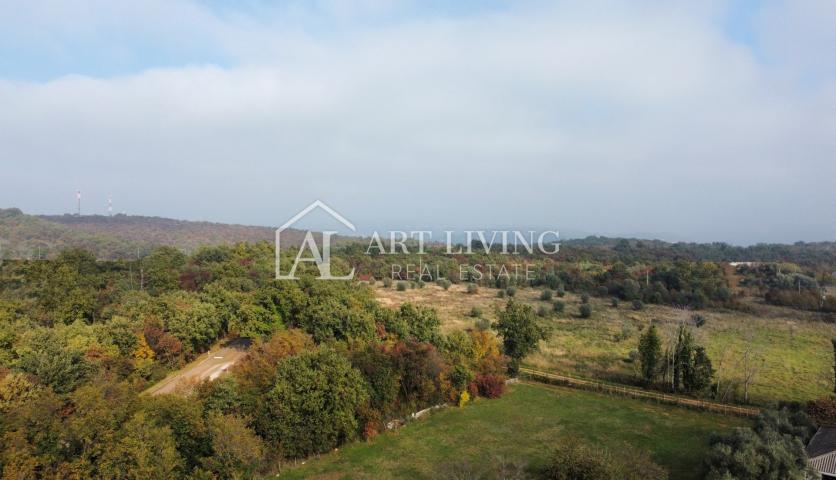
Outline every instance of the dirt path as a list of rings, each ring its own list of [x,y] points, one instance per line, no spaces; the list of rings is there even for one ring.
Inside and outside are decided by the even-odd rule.
[[[143,393],[152,395],[167,394],[189,389],[204,380],[214,380],[224,373],[233,365],[242,359],[246,354],[250,344],[248,339],[234,339],[223,344],[214,346],[207,352],[201,355],[195,360],[181,369],[171,374],[161,381],[149,388]]]

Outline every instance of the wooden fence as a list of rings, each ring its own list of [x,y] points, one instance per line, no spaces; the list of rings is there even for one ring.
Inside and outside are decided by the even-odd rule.
[[[532,380],[544,383],[556,384],[576,388],[639,399],[654,400],[663,403],[682,406],[688,408],[710,411],[724,414],[751,417],[761,414],[758,408],[733,405],[656,392],[630,387],[614,385],[596,381],[582,379],[522,367],[520,371],[520,376]]]

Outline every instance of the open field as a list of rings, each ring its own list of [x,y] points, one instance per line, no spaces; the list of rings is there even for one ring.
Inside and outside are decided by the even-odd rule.
[[[525,460],[532,467],[537,467],[546,460],[555,441],[565,438],[582,438],[614,450],[625,444],[650,452],[654,460],[669,470],[673,479],[696,479],[712,432],[745,425],[746,421],[740,418],[724,416],[647,402],[558,387],[521,383],[510,387],[509,392],[500,399],[478,401],[461,409],[451,407],[397,430],[379,436],[370,442],[354,442],[334,453],[310,460],[305,465],[282,472],[280,478],[303,479],[438,478],[446,463],[466,460],[473,464],[488,462],[497,456]]]
[[[819,321],[813,314],[781,307],[753,304],[754,313],[714,310],[699,311],[706,319],[705,325],[694,330],[697,341],[706,347],[721,383],[740,383],[743,377],[742,366],[744,354],[748,347],[758,369],[750,389],[751,401],[762,404],[782,400],[804,401],[827,395],[833,390],[833,354],[830,339],[836,337],[836,325]],[[549,340],[542,343],[539,351],[526,359],[525,364],[533,368],[589,378],[630,382],[635,377],[637,365],[628,361],[630,352],[636,349],[639,335],[654,320],[665,342],[672,338],[679,322],[690,322],[694,312],[661,305],[646,305],[642,311],[634,311],[628,302],[621,302],[618,307],[612,307],[609,299],[592,297],[593,316],[588,319],[577,318],[580,296],[569,293],[562,299],[567,305],[563,314],[552,314],[551,303],[538,300],[540,289],[518,289],[516,298],[537,307],[543,305],[550,309],[544,321],[552,327],[553,333]],[[445,330],[472,328],[475,320],[468,315],[474,305],[482,309],[484,318],[496,320],[496,309],[502,307],[507,300],[497,298],[495,289],[482,288],[475,294],[467,294],[463,285],[453,285],[447,292],[434,284],[401,292],[377,286],[374,291],[384,305],[396,306],[406,301],[434,307],[438,312]]]

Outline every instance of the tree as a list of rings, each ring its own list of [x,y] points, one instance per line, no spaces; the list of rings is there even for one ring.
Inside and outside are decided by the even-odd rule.
[[[820,477],[809,464],[804,447],[810,433],[809,423],[803,414],[791,414],[787,411],[763,413],[757,420],[754,428],[739,428],[726,435],[715,437],[712,441],[712,447],[706,459],[707,480],[803,480]]]
[[[187,352],[198,352],[206,350],[219,336],[223,328],[215,307],[211,304],[203,302],[195,294],[179,291],[162,296],[165,309],[164,324],[167,331],[182,342],[187,348]]]
[[[278,332],[266,341],[257,340],[251,347],[248,354],[243,360],[232,368],[238,383],[245,390],[249,390],[255,395],[261,395],[273,387],[277,367],[283,359],[314,348],[312,337],[297,328]]]
[[[661,340],[656,329],[655,325],[651,325],[646,332],[640,336],[638,348],[641,367],[642,376],[646,383],[651,383],[655,378],[662,355],[661,348]]]
[[[330,349],[304,352],[297,356],[285,359],[279,365],[276,375],[274,387],[267,393],[265,405],[259,424],[263,436],[280,447],[286,457],[297,458],[326,451],[356,437],[359,429],[357,411],[369,398],[362,376],[346,359]]]
[[[744,402],[749,402],[749,390],[751,385],[765,363],[765,359],[761,357],[760,352],[756,347],[752,332],[746,334],[747,339],[746,346],[741,359],[741,367],[743,371]]]
[[[145,286],[152,295],[157,295],[179,289],[180,285],[180,277],[181,271],[186,262],[186,256],[174,247],[165,246],[155,248],[150,255],[143,259],[141,263],[143,271]]]
[[[693,366],[692,356],[694,347],[692,334],[683,324],[678,327],[677,340],[673,352],[673,373],[672,388],[673,392],[677,392],[682,384],[686,382],[685,377],[694,377],[692,372]]]
[[[145,398],[143,407],[146,417],[160,427],[166,427],[170,429],[178,452],[188,471],[199,465],[201,458],[210,454],[210,438],[203,417],[203,410],[201,404],[190,399],[174,395],[159,395]]]
[[[352,353],[351,358],[352,365],[361,372],[369,387],[370,399],[370,407],[386,416],[392,415],[398,397],[400,385],[400,373],[391,354],[381,345],[366,345],[365,347]]]
[[[13,408],[17,407],[30,401],[42,393],[43,387],[34,383],[23,373],[12,372],[0,377],[0,414],[4,414]]]
[[[523,358],[537,349],[539,341],[547,339],[548,334],[547,330],[539,324],[531,306],[512,300],[508,301],[505,309],[499,313],[499,320],[493,327],[503,339],[504,351],[511,359],[508,369],[510,374],[515,375]]]
[[[211,440],[212,455],[203,459],[203,465],[220,479],[235,479],[254,478],[256,471],[265,452],[264,444],[260,438],[247,426],[247,422],[241,417],[212,413],[207,420],[208,429]]]
[[[177,453],[175,442],[170,429],[166,427],[160,427],[149,421],[143,412],[138,412],[122,428],[123,436],[106,450],[105,454],[101,461],[100,472],[102,477],[117,480],[145,480],[151,478],[176,478],[182,470],[183,466],[182,460]]]
[[[83,352],[70,347],[65,337],[56,329],[41,328],[27,333],[17,352],[17,365],[20,370],[35,376],[43,383],[50,386],[56,393],[67,393],[74,389],[92,370],[92,366],[85,361]]]
[[[432,343],[437,346],[441,338],[439,329],[440,329],[441,322],[435,310],[431,308],[419,306],[415,306],[409,303],[405,303],[400,308],[399,314],[400,318],[406,325],[408,337],[416,341]]]
[[[701,346],[696,346],[694,350],[692,361],[692,365],[683,379],[685,390],[689,392],[698,392],[703,391],[710,386],[714,375],[714,371],[711,361],[706,352],[705,348]]]

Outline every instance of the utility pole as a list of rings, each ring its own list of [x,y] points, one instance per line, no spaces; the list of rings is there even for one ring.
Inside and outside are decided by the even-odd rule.
[[[81,193],[79,189],[76,194],[77,202],[77,216],[80,216],[81,214]]]

